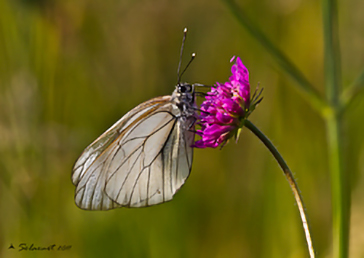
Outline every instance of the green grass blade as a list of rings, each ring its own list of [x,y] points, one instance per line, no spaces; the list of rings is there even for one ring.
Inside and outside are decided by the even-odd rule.
[[[340,96],[340,101],[341,109],[340,107],[341,112],[343,112],[348,109],[350,105],[354,102],[355,99],[363,93],[364,85],[364,68],[362,71],[350,87],[347,88]]]
[[[241,25],[270,53],[281,67],[297,84],[294,84],[314,108],[318,110],[322,114],[326,112],[327,105],[325,100],[323,99],[304,75],[281,50],[278,49],[268,38],[244,13],[241,9],[234,1],[230,0],[224,0],[223,2],[225,3],[231,12]]]

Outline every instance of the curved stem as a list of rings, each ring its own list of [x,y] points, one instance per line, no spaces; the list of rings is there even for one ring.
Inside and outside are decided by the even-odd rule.
[[[256,135],[264,144],[270,151],[279,164],[285,175],[288,181],[299,209],[301,219],[306,237],[309,253],[311,258],[315,257],[314,249],[311,237],[309,226],[307,221],[307,217],[302,197],[299,190],[298,186],[293,176],[293,175],[288,166],[278,151],[267,137],[252,123],[248,120],[246,120],[244,125]]]

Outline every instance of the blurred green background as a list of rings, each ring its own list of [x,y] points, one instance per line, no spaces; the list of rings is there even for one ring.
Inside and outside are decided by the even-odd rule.
[[[209,84],[226,81],[230,73],[230,58],[234,55],[240,56],[250,72],[250,81],[253,88],[258,84],[264,88],[264,99],[250,118],[274,143],[294,173],[305,201],[318,257],[331,257],[331,203],[324,122],[292,86],[293,82],[278,67],[267,51],[240,26],[222,1],[214,0],[157,1],[107,0],[0,0],[0,257],[272,257],[308,257],[304,235],[296,205],[287,182],[275,161],[261,143],[245,128],[237,144],[231,143],[221,149],[196,149],[192,173],[186,184],[170,203],[142,209],[118,209],[105,212],[91,212],[78,209],[73,202],[74,188],[70,179],[73,164],[84,148],[129,110],[138,104],[156,96],[171,94],[177,79],[176,71],[183,28],[189,28],[185,49],[184,63],[193,51],[198,55],[184,76],[185,81]],[[252,20],[287,54],[317,88],[323,94],[323,65],[322,18],[320,2],[297,0],[254,1],[246,0],[239,3]],[[351,182],[352,199],[350,245],[350,257],[364,257],[364,144],[363,123],[364,100],[357,97],[344,114],[344,141],[345,169]],[[343,84],[350,85],[364,66],[363,0],[339,1],[339,12]],[[20,243],[44,247],[51,245],[72,245],[68,251],[17,251]],[[8,249],[12,243],[17,250]]]

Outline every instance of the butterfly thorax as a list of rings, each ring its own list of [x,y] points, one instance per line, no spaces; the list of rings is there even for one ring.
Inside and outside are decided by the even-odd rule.
[[[185,83],[180,83],[176,85],[176,88],[172,94],[172,103],[173,101],[181,112],[181,116],[194,116],[196,108],[195,107],[195,95],[194,86],[193,84]]]

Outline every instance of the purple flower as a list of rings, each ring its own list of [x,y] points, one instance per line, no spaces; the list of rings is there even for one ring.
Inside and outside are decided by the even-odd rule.
[[[258,95],[256,90],[252,98],[250,96],[249,73],[239,57],[237,57],[235,64],[231,67],[232,76],[230,76],[229,81],[224,83],[216,83],[207,94],[203,102],[200,107],[201,111],[197,122],[202,128],[196,132],[202,138],[194,143],[193,147],[202,148],[210,147],[215,148],[219,146],[223,147],[233,135],[237,139],[245,120],[254,109],[256,105],[260,102],[262,98],[259,98],[261,90]],[[235,57],[233,57],[230,62],[234,61]]]

